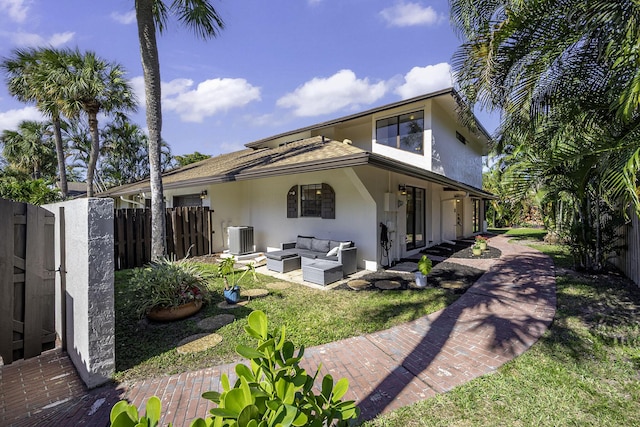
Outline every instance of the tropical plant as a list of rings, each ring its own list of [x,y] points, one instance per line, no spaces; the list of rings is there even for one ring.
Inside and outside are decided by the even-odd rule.
[[[249,336],[257,340],[257,346],[237,345],[236,352],[250,361],[250,366],[241,363],[234,366],[238,378],[233,386],[225,372],[221,377],[222,393],[211,391],[203,393],[202,397],[217,404],[208,417],[195,419],[190,423],[190,427],[275,427],[280,426],[339,427],[352,425],[357,419],[360,412],[354,401],[342,401],[348,389],[348,380],[343,378],[335,382],[330,374],[323,377],[319,394],[315,394],[315,382],[321,368],[312,376],[299,366],[304,354],[304,346],[296,352],[294,344],[286,339],[285,328],[269,332],[267,316],[261,311],[255,311],[248,315],[248,325],[244,329]],[[137,407],[121,400],[111,408],[111,427],[157,426],[161,417],[160,400],[154,395],[148,401],[145,419],[139,415]]]
[[[51,135],[49,123],[33,121],[23,121],[18,126],[17,131],[9,130],[4,130],[0,136],[0,142],[3,146],[3,155],[8,162],[17,169],[30,172],[32,179],[38,179],[44,176],[51,177],[55,176],[56,163],[55,148]]]
[[[131,404],[124,400],[117,402],[112,408],[110,415],[110,427],[158,427],[161,415],[161,400],[156,396],[152,396],[147,402],[144,416],[141,416],[136,406]]]
[[[30,48],[28,49],[17,49],[12,52],[12,57],[4,60],[0,65],[5,72],[8,89],[11,94],[22,102],[35,103],[37,108],[47,117],[51,120],[55,145],[59,178],[59,185],[63,199],[66,199],[68,191],[65,163],[65,150],[61,133],[60,100],[57,88],[56,75],[52,71],[60,67],[60,58],[53,49],[40,49]]]
[[[173,157],[177,163],[178,167],[181,167],[207,159],[211,157],[210,155],[200,153],[196,150],[194,153],[182,155],[177,155]]]
[[[603,264],[602,226],[607,217],[601,209],[604,205],[624,211],[630,201],[640,213],[640,203],[637,174],[640,169],[640,150],[637,141],[640,136],[640,69],[637,56],[640,6],[632,0],[615,2],[601,1],[556,0],[522,1],[452,0],[450,4],[453,24],[465,39],[453,60],[461,91],[471,104],[502,111],[502,120],[497,137],[496,152],[507,156],[508,165],[501,180],[515,199],[539,194],[543,212],[555,214],[561,212],[557,206],[561,201],[562,213],[554,227],[565,227],[572,241],[581,246],[576,263],[597,271]],[[592,231],[574,226],[581,222]],[[592,232],[597,238],[587,238]],[[588,210],[600,211],[591,215]]]
[[[62,75],[61,79],[64,83],[61,89],[61,97],[66,100],[62,110],[68,118],[77,118],[82,111],[87,116],[91,141],[91,147],[87,169],[87,196],[92,197],[94,193],[94,176],[98,159],[100,147],[98,120],[98,113],[112,113],[116,111],[135,111],[136,103],[133,92],[128,82],[124,77],[124,70],[119,64],[106,62],[92,52],[82,53],[78,50],[62,50],[58,53],[63,59],[64,69],[59,70]]]
[[[175,261],[164,258],[160,258],[146,267],[134,269],[130,282],[131,286],[135,288],[136,302],[136,311],[141,318],[155,308],[167,308],[176,307],[194,301],[206,302],[210,300],[210,294],[207,284],[209,276],[203,268],[197,264],[186,259]]]
[[[419,272],[426,276],[431,272],[432,268],[432,261],[425,255],[423,255],[417,263]]]
[[[215,37],[224,26],[221,18],[208,0],[194,0],[188,1],[172,0],[170,4],[161,0],[135,0],[135,7],[145,89],[147,127],[149,134],[149,157],[152,223],[151,252],[153,258],[159,258],[165,254],[165,223],[164,200],[161,171],[161,130],[162,124],[161,101],[161,85],[160,66],[156,36],[156,30],[162,34],[166,26],[170,15],[174,15],[179,22],[194,30],[196,34],[204,39]]]
[[[0,198],[29,203],[35,205],[41,205],[62,200],[61,194],[57,188],[50,182],[40,179],[22,179],[11,176],[2,176],[0,179]]]
[[[243,270],[236,269],[235,264],[235,259],[234,255],[229,257],[223,258],[217,266],[217,275],[223,278],[225,289],[226,290],[237,288],[241,280],[249,273],[251,273],[254,281],[258,280],[253,263],[249,263]]]

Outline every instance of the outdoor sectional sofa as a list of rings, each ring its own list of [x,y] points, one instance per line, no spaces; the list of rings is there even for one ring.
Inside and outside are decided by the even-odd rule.
[[[265,254],[267,259],[267,269],[283,273],[302,268],[304,280],[323,285],[339,280],[345,276],[356,272],[357,266],[357,249],[352,241],[339,241],[327,239],[322,239],[309,236],[298,236],[296,242],[285,243],[281,244],[281,250],[268,252]]]

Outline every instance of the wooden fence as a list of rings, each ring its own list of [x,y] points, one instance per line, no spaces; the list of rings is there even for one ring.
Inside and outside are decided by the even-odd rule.
[[[211,246],[212,225],[211,218],[213,211],[206,207],[180,207],[166,209],[166,247],[168,255],[177,259],[183,258],[188,254],[192,256],[206,255],[212,253]],[[143,266],[151,260],[151,211],[147,209],[117,209],[114,216],[114,233],[116,269],[123,269]]]
[[[24,203],[0,199],[0,257],[0,354],[4,364],[9,364],[18,359],[35,357],[43,351],[54,347],[56,338],[55,333],[54,297],[55,293],[54,226],[54,214],[42,208]]]
[[[640,287],[640,219],[636,213],[632,211],[629,214],[632,221],[621,228],[620,233],[621,240],[625,247],[620,256],[616,257],[612,262],[623,271],[625,275],[635,282]]]

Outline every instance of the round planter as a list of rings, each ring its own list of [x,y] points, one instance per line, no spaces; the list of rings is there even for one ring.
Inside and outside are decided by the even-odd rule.
[[[427,286],[427,276],[423,274],[420,272],[416,272],[415,275],[415,281],[416,287],[421,288],[423,288]]]
[[[147,316],[150,319],[156,321],[169,321],[182,319],[190,316],[199,311],[202,307],[202,301],[198,300],[174,307],[160,308],[160,307],[150,310]]]
[[[482,251],[487,250],[487,243],[485,242],[481,242],[480,244],[480,248]]]
[[[482,249],[479,248],[475,249],[477,248],[472,248],[472,252],[474,256],[478,256],[482,255]]]

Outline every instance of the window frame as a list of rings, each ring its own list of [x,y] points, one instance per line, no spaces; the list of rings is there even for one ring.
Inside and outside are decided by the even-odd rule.
[[[424,155],[425,150],[424,133],[424,110],[417,110],[406,113],[403,113],[381,118],[375,121],[375,127],[376,143],[382,145],[418,155]],[[412,124],[418,127],[419,131],[402,133],[402,129],[411,128]],[[419,147],[416,147],[415,142],[408,144],[419,134]],[[381,135],[383,130],[387,135],[382,138]],[[384,122],[385,126],[381,126]]]

